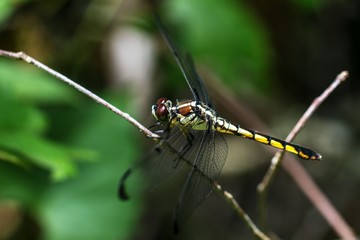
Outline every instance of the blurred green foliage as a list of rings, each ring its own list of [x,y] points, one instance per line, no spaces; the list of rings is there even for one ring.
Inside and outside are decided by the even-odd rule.
[[[120,204],[115,194],[120,175],[135,159],[134,129],[125,120],[120,120],[109,111],[90,101],[85,105],[76,97],[75,92],[66,85],[61,83],[52,77],[25,63],[0,60],[0,159],[15,163],[14,167],[5,162],[0,162],[0,198],[19,202],[23,211],[29,211],[41,227],[42,239],[114,239],[120,237],[125,238],[131,231],[140,210],[139,204],[136,200],[128,203]],[[61,130],[63,137],[68,138],[66,142],[58,143],[48,138],[46,134],[51,118],[46,116],[46,108],[58,108],[59,104],[75,109],[79,116],[80,125],[70,133],[66,128]],[[124,102],[125,98],[113,98],[113,102]],[[65,116],[52,122],[68,121]],[[49,181],[48,174],[55,182]],[[74,226],[87,226],[82,229]],[[76,162],[81,159],[86,162]],[[87,118],[82,118],[85,113]],[[123,109],[127,108],[125,103]]]
[[[250,90],[264,92],[266,89],[268,92],[271,85],[271,71],[270,73],[272,58],[271,49],[266,31],[253,12],[243,2],[229,0],[225,1],[191,0],[179,0],[175,1],[167,1],[164,10],[169,20],[181,26],[182,32],[175,37],[183,41],[182,47],[188,50],[200,62],[206,63],[230,86],[240,91],[245,92]]]
[[[4,0],[0,1],[0,23],[1,23],[7,19],[17,8],[19,5],[25,2],[30,1],[28,0]]]
[[[120,204],[116,196],[116,190],[120,175],[135,160],[135,130],[125,120],[120,120],[109,111],[91,101],[85,103],[80,100],[78,93],[55,78],[26,63],[18,61],[0,59],[0,68],[0,199],[8,201],[15,201],[23,212],[29,212],[40,227],[42,239],[108,239],[125,238],[133,231],[134,223],[141,209],[138,201]],[[81,122],[74,131],[67,131],[66,124],[59,130],[62,138],[66,140],[60,143],[49,138],[47,134],[50,128],[56,132],[56,126],[50,125],[69,121],[67,114],[62,108],[71,108],[80,116],[77,120]],[[55,115],[61,119],[51,119],[47,109],[54,109],[65,114]],[[126,102],[125,94],[120,94],[121,98],[113,98],[113,102]],[[122,106],[124,110],[132,103],[128,102]],[[78,160],[87,160],[79,163]],[[83,118],[84,113],[87,117]]]
[[[309,12],[314,11],[316,11],[322,7],[326,2],[327,1],[321,0],[293,0],[293,1],[297,6],[305,11]]]
[[[86,110],[87,118],[82,120],[82,125],[71,138],[71,143],[89,148],[98,153],[99,162],[89,164],[85,163],[81,164],[78,176],[74,179],[63,183],[59,183],[47,190],[44,201],[38,212],[45,231],[45,239],[125,239],[133,230],[141,209],[138,199],[124,203],[120,203],[116,195],[116,191],[121,174],[125,171],[138,156],[135,152],[136,131],[128,123],[95,104]],[[125,97],[112,97],[110,102],[124,102]],[[128,110],[125,103],[120,105],[123,110]],[[129,186],[133,188],[141,188],[141,186]],[[81,230],[73,226],[82,226]]]
[[[4,160],[16,159],[21,165],[25,165],[30,162],[46,169],[50,170],[53,180],[63,180],[75,174],[75,167],[73,159],[77,152],[47,139],[44,135],[47,127],[47,120],[45,116],[35,105],[44,102],[49,104],[53,103],[70,102],[75,100],[72,90],[56,81],[50,76],[31,66],[18,62],[12,61],[13,62],[2,60],[0,62],[0,106],[1,110],[0,121],[0,147],[3,152],[7,152],[8,157],[4,157]]]

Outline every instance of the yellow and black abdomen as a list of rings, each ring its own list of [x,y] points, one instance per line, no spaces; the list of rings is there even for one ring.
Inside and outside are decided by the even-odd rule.
[[[281,149],[294,154],[305,160],[321,160],[321,155],[309,149],[274,137],[264,134],[258,132],[253,130],[242,128],[238,125],[235,125],[222,118],[218,117],[214,125],[214,129],[219,132],[229,134],[240,136],[244,138],[253,140],[260,143],[271,146],[276,148]]]

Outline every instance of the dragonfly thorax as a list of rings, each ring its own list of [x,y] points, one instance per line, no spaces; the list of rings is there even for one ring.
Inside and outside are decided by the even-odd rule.
[[[172,122],[174,124],[178,124],[190,126],[193,130],[206,130],[209,123],[216,119],[216,114],[214,110],[202,103],[194,100],[187,100],[189,101],[184,101],[176,104],[171,110],[171,112],[175,117]]]
[[[152,114],[157,121],[161,123],[166,123],[186,125],[192,125],[192,128],[199,130],[204,130],[206,122],[210,119],[214,119],[216,115],[214,110],[203,104],[190,100],[181,102],[177,102],[175,106],[169,99],[165,98],[159,98],[156,103],[152,107]]]

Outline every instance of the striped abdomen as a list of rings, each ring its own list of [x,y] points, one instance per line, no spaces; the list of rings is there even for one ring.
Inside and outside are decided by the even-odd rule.
[[[309,160],[321,160],[321,155],[307,148],[293,144],[293,143],[288,142],[266,135],[253,130],[242,128],[233,124],[222,118],[217,117],[214,126],[214,130],[219,132],[228,134],[237,135],[245,138],[250,139],[263,144],[269,145],[276,148],[281,149],[294,154],[304,159]]]

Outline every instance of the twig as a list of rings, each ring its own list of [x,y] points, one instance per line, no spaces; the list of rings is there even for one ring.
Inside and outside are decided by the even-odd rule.
[[[305,124],[315,111],[326,98],[344,81],[348,78],[348,71],[344,71],[339,74],[330,86],[318,97],[314,100],[310,106],[302,116],[286,138],[288,142],[292,141],[304,126]],[[263,180],[258,187],[259,192],[266,191],[274,175],[278,167],[281,162],[281,158],[283,151],[279,150],[273,158],[271,162],[271,165],[268,171]]]
[[[262,182],[258,185],[259,203],[260,218],[265,223],[265,209],[268,189],[280,164],[280,162],[293,178],[294,180],[322,214],[328,222],[343,239],[357,239],[351,229],[325,196],[316,185],[311,178],[298,162],[293,160],[290,165],[287,161],[281,162],[283,151],[278,151],[273,158],[270,166]],[[292,140],[304,126],[307,121],[324,100],[343,82],[348,78],[348,71],[342,71],[333,82],[320,96],[316,98],[286,138],[286,141],[292,141]]]
[[[217,182],[213,182],[215,189],[219,194],[219,195],[225,199],[232,208],[244,222],[249,229],[253,234],[253,235],[259,239],[264,240],[269,240],[271,239],[267,236],[261,231],[258,228],[251,219],[246,213],[240,206],[238,203],[230,193],[222,189],[222,188]]]
[[[10,58],[22,60],[33,65],[63,81],[94,100],[98,103],[104,106],[119,116],[123,118],[128,121],[136,127],[148,137],[156,141],[159,137],[158,135],[153,133],[145,127],[138,122],[128,114],[120,110],[111,104],[96,95],[90,91],[81,86],[70,79],[41,63],[33,58],[22,52],[12,52],[0,50],[0,56],[4,56]],[[250,218],[240,206],[230,193],[222,189],[222,188],[217,182],[213,182],[214,187],[217,192],[225,199],[232,208],[245,223],[248,227],[254,236],[262,240],[271,240],[264,233],[260,231]]]
[[[64,82],[73,87],[77,90],[91,98],[98,103],[102,105],[108,109],[126,120],[132,124],[136,127],[142,132],[146,135],[146,137],[155,139],[160,137],[158,135],[153,133],[133,118],[127,113],[120,110],[111,104],[85,88],[63,75],[57,72],[38,61],[23,52],[12,52],[0,50],[0,56],[4,56],[10,58],[22,60],[33,65],[50,74]]]

